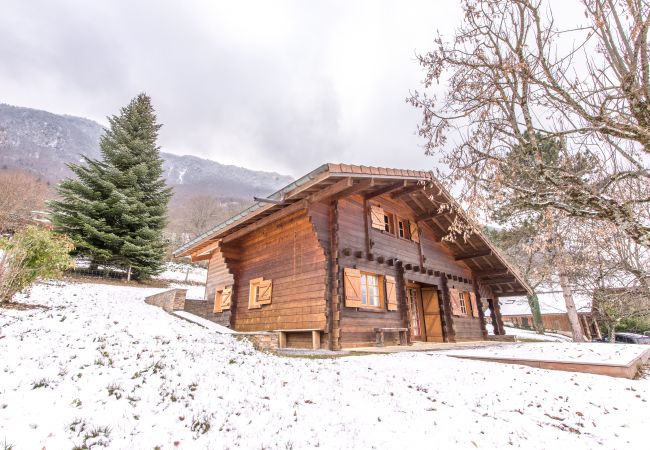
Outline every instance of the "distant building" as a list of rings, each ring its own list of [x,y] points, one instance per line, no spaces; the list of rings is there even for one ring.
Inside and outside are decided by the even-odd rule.
[[[548,291],[538,293],[543,324],[545,330],[565,334],[571,334],[571,327],[568,317],[565,302],[561,291],[558,286],[554,286]],[[505,325],[510,325],[521,328],[533,328],[533,318],[526,296],[516,296],[514,297],[503,297],[499,299],[502,318]],[[602,337],[600,331],[592,313],[592,296],[574,292],[573,297],[584,335],[589,339]]]

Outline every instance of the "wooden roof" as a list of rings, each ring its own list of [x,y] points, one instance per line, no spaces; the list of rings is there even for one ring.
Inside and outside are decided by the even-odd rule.
[[[480,231],[479,227],[472,223],[449,193],[436,181],[431,172],[329,163],[325,164],[276,192],[263,201],[258,201],[249,208],[221,223],[174,251],[176,257],[205,254],[217,247],[221,241],[231,241],[291,213],[304,209],[312,202],[353,194],[362,194],[369,198],[383,194],[402,200],[415,212],[421,225],[428,227],[438,238],[445,237],[457,214],[472,224],[475,231],[467,240],[443,241],[457,261],[462,261],[478,278],[479,282],[490,286],[496,295],[526,294],[530,289],[516,270]],[[442,204],[455,206],[450,211],[439,212]]]

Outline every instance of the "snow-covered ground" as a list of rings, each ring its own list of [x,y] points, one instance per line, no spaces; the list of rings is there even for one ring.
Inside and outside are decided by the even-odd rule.
[[[206,283],[207,273],[207,269],[197,266],[189,264],[184,264],[171,262],[167,262],[165,265],[165,269],[159,274],[155,276],[155,278],[168,281],[203,283]]]
[[[143,303],[143,298],[159,289],[87,284],[36,285],[27,302],[49,305],[50,309],[0,310],[0,389],[0,441],[16,449],[68,449],[76,446],[102,444],[114,449],[179,448],[184,449],[259,448],[403,448],[424,445],[437,448],[644,449],[648,447],[650,380],[630,380],[452,358],[438,352],[344,357],[335,359],[285,358],[254,351],[248,343],[206,329]]]
[[[534,331],[521,329],[512,327],[504,326],[505,335],[512,335],[522,340],[532,340],[552,342],[572,342],[572,339],[566,336],[559,334],[547,332],[543,335],[538,334]],[[486,328],[489,334],[493,334],[493,328],[491,324],[486,324]]]

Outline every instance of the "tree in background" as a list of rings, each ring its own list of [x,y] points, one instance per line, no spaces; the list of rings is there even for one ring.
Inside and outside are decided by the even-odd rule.
[[[29,226],[16,232],[12,238],[0,238],[0,302],[9,302],[15,294],[29,288],[37,279],[49,279],[59,277],[64,270],[71,266],[69,252],[74,248],[74,244],[65,236],[57,235],[46,229],[33,226]]]
[[[46,199],[50,196],[51,190],[49,185],[34,175],[27,172],[16,170],[6,170],[0,170],[0,221],[0,232],[5,231],[14,231],[20,228],[30,221],[35,211],[44,209]]]
[[[77,177],[63,180],[58,189],[61,200],[51,202],[52,217],[56,230],[69,236],[75,243],[77,253],[89,257],[93,263],[115,264],[126,268],[129,280],[132,275],[140,279],[160,272],[165,252],[165,244],[162,233],[166,223],[167,205],[172,194],[165,184],[157,138],[160,125],[156,123],[156,116],[149,97],[141,93],[121,110],[119,115],[108,118],[110,126],[100,140],[101,160],[85,159],[85,165],[69,164],[70,168]]]
[[[463,0],[464,21],[451,41],[436,39],[436,49],[418,58],[426,73],[425,90],[441,80],[448,81],[448,89],[442,98],[423,92],[414,92],[409,101],[424,112],[418,134],[426,139],[426,153],[440,155],[450,171],[439,176],[450,185],[460,182],[461,200],[471,210],[488,211],[505,198],[533,209],[558,211],[569,217],[611,223],[640,245],[650,246],[650,221],[635,212],[638,206],[649,201],[645,196],[622,199],[615,194],[628,179],[650,182],[650,93],[649,40],[650,4],[646,1],[608,0],[583,0],[584,16],[577,16],[570,29],[559,29],[553,17],[550,0]],[[529,170],[534,177],[523,179],[509,176],[510,152],[515,147],[525,149],[535,163]],[[550,141],[560,142],[558,159],[545,159],[545,145]]]

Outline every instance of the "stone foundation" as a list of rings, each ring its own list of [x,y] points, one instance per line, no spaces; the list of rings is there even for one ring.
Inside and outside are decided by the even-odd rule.
[[[256,350],[261,351],[269,351],[273,352],[279,349],[279,337],[277,332],[248,332],[246,333],[240,333],[233,335],[239,339],[246,339],[250,341],[253,345]]]
[[[146,297],[145,299],[145,303],[159,307],[168,312],[179,310],[183,310],[185,305],[186,299],[185,299],[187,291],[186,289],[172,289],[161,293]]]

